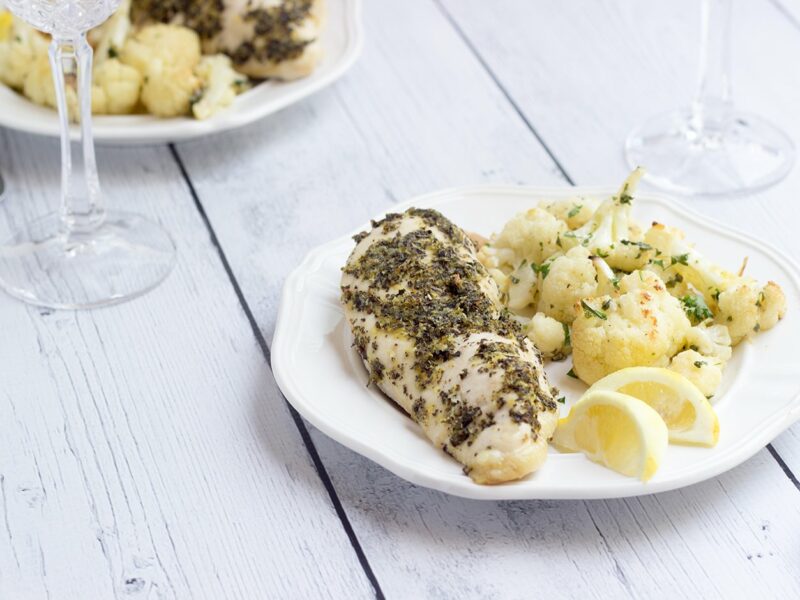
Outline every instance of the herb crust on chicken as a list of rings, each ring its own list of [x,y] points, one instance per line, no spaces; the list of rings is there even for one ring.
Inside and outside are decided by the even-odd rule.
[[[464,471],[477,482],[491,484],[517,479],[537,470],[546,458],[547,443],[555,428],[557,417],[556,391],[548,383],[539,353],[501,303],[496,283],[477,259],[474,245],[462,231],[436,211],[410,208],[403,214],[391,214],[373,224],[372,230],[355,236],[357,244],[344,267],[341,284],[341,299],[358,351],[374,383],[417,422],[432,442],[464,465]]]

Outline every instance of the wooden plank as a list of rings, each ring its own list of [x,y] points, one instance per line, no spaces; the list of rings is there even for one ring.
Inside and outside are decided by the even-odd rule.
[[[554,164],[486,72],[431,2],[418,0],[401,3],[368,3],[365,8],[369,40],[363,57],[350,74],[330,90],[244,131],[178,147],[198,194],[266,337],[271,336],[281,281],[307,250],[364,222],[369,216],[412,194],[444,187],[485,181],[553,184],[563,180]],[[388,597],[528,597],[542,593],[554,597],[684,596],[723,597],[739,591],[797,594],[799,584],[784,575],[794,568],[792,529],[800,525],[795,489],[766,452],[719,479],[658,497],[606,502],[514,502],[484,503],[459,499],[411,485],[314,431],[314,438],[380,584]],[[562,7],[518,4],[526,7],[527,20]],[[617,179],[612,171],[601,179],[606,183]],[[488,13],[495,4],[482,3]]]
[[[586,184],[619,179],[627,171],[622,152],[623,141],[630,130],[651,115],[688,103],[693,90],[699,30],[697,4],[690,0],[667,3],[573,2],[554,10],[531,11],[522,4],[504,0],[489,10],[478,0],[462,2],[445,1],[445,7],[528,120],[536,124],[536,129],[576,182]],[[800,99],[800,72],[782,67],[787,57],[800,55],[800,29],[773,3],[763,1],[735,3],[733,28],[733,87],[737,105],[770,118],[796,140],[800,139],[800,118],[796,115]],[[797,235],[796,190],[800,184],[800,168],[796,167],[784,181],[770,189],[747,198],[730,201],[694,199],[686,202],[695,208],[772,243],[791,256],[800,256],[800,239]],[[800,424],[779,439],[774,444],[795,474],[800,473]],[[567,59],[553,58],[556,48],[568,48]]]
[[[179,251],[178,265],[165,284],[139,300],[106,309],[75,313],[38,310],[0,296],[0,363],[3,375],[0,402],[0,595],[4,598],[149,598],[368,597],[373,593],[281,397],[204,226],[167,147],[102,151],[100,163],[107,194],[114,206],[139,211],[159,219],[175,237]],[[3,227],[54,207],[58,182],[56,141],[0,132],[0,168],[8,185]]]

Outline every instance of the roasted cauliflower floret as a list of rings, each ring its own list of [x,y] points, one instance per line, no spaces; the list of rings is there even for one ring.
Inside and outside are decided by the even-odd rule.
[[[187,69],[192,70],[199,62],[201,58],[200,40],[196,32],[188,28],[174,25],[155,24],[145,26],[126,40],[120,55],[121,61],[136,68],[144,77],[154,63],[160,62],[164,65],[178,69]]]
[[[569,229],[575,229],[584,225],[589,221],[600,204],[600,200],[594,198],[580,197],[574,198],[567,198],[555,200],[546,200],[539,203],[539,207],[545,210],[557,218],[566,223]]]
[[[668,368],[688,378],[708,399],[715,394],[721,383],[724,363],[718,359],[705,356],[694,350],[687,350],[675,355]]]
[[[643,270],[622,277],[619,284],[620,292],[618,297],[604,296],[579,301],[576,305],[576,317],[573,323],[571,338],[575,372],[581,380],[590,385],[604,376],[620,369],[633,366],[667,366],[671,357],[682,348],[691,325],[678,300],[667,292],[661,279],[656,275]]]
[[[19,90],[23,90],[27,78],[35,62],[42,57],[47,61],[48,42],[44,35],[40,33],[23,21],[14,17],[11,13],[0,9],[0,82]]]
[[[579,245],[586,247],[592,254],[602,257],[611,267],[629,272],[646,266],[653,253],[652,248],[643,241],[641,229],[631,219],[631,206],[636,185],[643,174],[643,170],[639,168],[632,172],[618,193],[600,204],[589,221],[577,229],[565,233],[561,241],[564,247],[569,248]]]
[[[130,114],[138,103],[143,79],[141,74],[133,67],[126,65],[115,59],[108,59],[95,66],[92,93],[92,111],[96,114]]]
[[[246,82],[246,78],[234,70],[231,59],[222,53],[216,55],[203,57],[194,71],[202,83],[202,89],[198,99],[192,105],[192,112],[197,119],[207,119],[220,110],[230,105],[234,100],[237,94],[237,90],[243,87]]]
[[[194,69],[199,64],[201,55],[199,36],[188,28],[170,25],[157,24],[144,27],[132,37],[127,40],[120,56],[122,62],[135,68],[143,77],[141,100],[148,112],[157,116],[170,117],[188,114],[192,103],[196,98],[202,85],[200,78],[195,75]]]
[[[161,117],[173,117],[188,114],[193,100],[196,96],[200,87],[200,81],[192,71],[170,69],[152,68],[144,80],[141,95],[141,101],[149,113]]]
[[[646,241],[661,253],[658,266],[662,271],[662,277],[669,282],[679,279],[680,286],[669,290],[675,294],[675,289],[683,291],[688,285],[701,294],[716,323],[727,326],[734,345],[762,330],[770,329],[784,316],[786,309],[785,295],[777,284],[769,281],[764,287],[752,278],[735,274],[711,262],[685,241],[683,232],[678,229],[654,223],[645,236]]]
[[[519,266],[509,274],[505,280],[505,302],[509,309],[516,311],[520,311],[530,306],[535,304],[538,293],[539,274],[538,265],[535,263],[530,263],[524,258]]]
[[[570,353],[570,335],[568,326],[542,313],[536,313],[527,324],[527,335],[545,358],[553,360],[562,360]]]
[[[94,63],[98,65],[109,59],[118,57],[124,46],[131,29],[130,12],[131,0],[122,0],[119,6],[109,19],[99,26],[89,31],[87,35],[88,40],[94,49]]]
[[[578,300],[596,295],[597,289],[597,272],[587,249],[581,246],[577,246],[566,253],[546,263],[546,270],[540,272],[538,308],[540,312],[563,323],[571,323],[575,317],[574,305]]]
[[[511,250],[516,258],[520,260],[526,260],[530,263],[540,264],[555,253],[561,250],[559,246],[559,239],[567,230],[567,225],[542,208],[533,208],[512,218],[498,235],[491,242],[491,247],[498,253],[505,249]]]

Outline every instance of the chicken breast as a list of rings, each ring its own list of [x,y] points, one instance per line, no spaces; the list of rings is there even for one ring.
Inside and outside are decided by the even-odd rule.
[[[221,52],[230,56],[237,71],[256,78],[296,79],[310,74],[319,62],[322,54],[319,38],[324,22],[325,11],[324,0],[133,0],[131,13],[132,21],[137,25],[148,22],[157,22],[179,24],[195,30],[201,38],[204,53],[211,54]]]
[[[477,259],[474,245],[462,231],[436,211],[411,208],[403,214],[391,214],[354,238],[357,243],[344,268],[341,283],[341,299],[358,351],[374,383],[409,414],[435,445],[463,464],[465,473],[478,483],[491,484],[518,479],[538,469],[546,458],[547,444],[557,424],[556,390],[549,385],[537,350],[500,303],[498,287]]]

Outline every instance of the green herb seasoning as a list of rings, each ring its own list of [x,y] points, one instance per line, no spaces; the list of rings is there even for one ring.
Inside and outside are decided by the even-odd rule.
[[[359,257],[348,262],[343,271],[363,283],[359,286],[343,285],[341,297],[345,305],[361,313],[374,316],[377,330],[413,341],[413,374],[420,388],[431,389],[441,384],[444,363],[460,355],[459,341],[474,333],[497,334],[503,341],[481,341],[474,358],[476,368],[489,370],[503,378],[493,394],[493,410],[485,411],[463,400],[459,390],[454,388],[438,391],[446,412],[443,417],[449,428],[451,446],[471,444],[477,434],[494,423],[494,412],[510,402],[509,413],[513,420],[530,424],[534,437],[540,428],[536,415],[542,410],[555,410],[555,404],[549,388],[541,388],[537,365],[521,358],[519,348],[530,347],[530,343],[510,313],[494,302],[482,286],[491,277],[475,256],[474,246],[462,231],[436,211],[411,208],[404,215],[391,214],[371,225],[385,235],[368,244]],[[356,348],[369,365],[372,378],[377,382],[392,378],[392,370],[367,360],[370,346],[367,331],[355,322],[353,329]],[[422,220],[423,226],[402,235],[398,226],[408,216]],[[427,412],[415,406],[411,416],[419,422],[427,416]],[[368,236],[366,231],[353,237],[359,244]]]
[[[584,311],[585,318],[590,318],[594,317],[598,318],[602,320],[607,320],[607,315],[602,311],[594,308],[590,305],[584,300],[581,300],[580,303]]]
[[[684,312],[686,313],[693,325],[695,325],[707,319],[713,318],[713,314],[706,304],[704,298],[699,295],[686,295],[680,298],[680,299]]]

